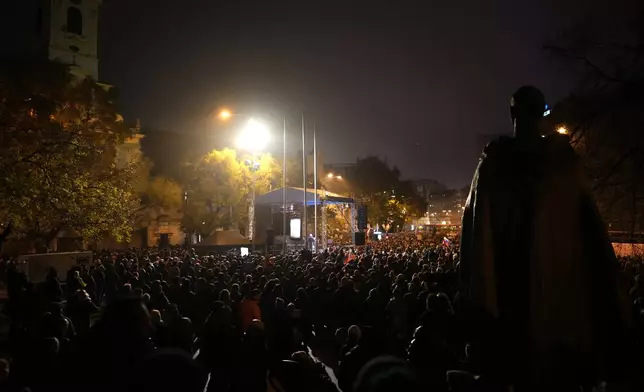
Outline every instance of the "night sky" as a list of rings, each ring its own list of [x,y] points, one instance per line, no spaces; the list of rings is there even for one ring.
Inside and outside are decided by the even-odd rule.
[[[326,163],[354,161],[357,156],[378,155],[399,167],[406,178],[433,178],[455,187],[468,184],[481,147],[480,134],[511,133],[508,111],[509,95],[525,83],[541,87],[550,103],[564,96],[572,85],[572,78],[561,71],[561,62],[548,56],[540,47],[550,37],[573,24],[577,5],[558,1],[474,0],[401,2],[331,2],[291,1],[105,0],[101,12],[101,79],[120,88],[120,104],[127,119],[140,118],[143,126],[178,133],[216,133],[222,126],[207,115],[223,106],[273,120],[287,113],[291,124],[290,150],[298,149],[299,115],[303,110],[310,121],[316,121],[319,147]],[[281,141],[281,128],[276,134]]]

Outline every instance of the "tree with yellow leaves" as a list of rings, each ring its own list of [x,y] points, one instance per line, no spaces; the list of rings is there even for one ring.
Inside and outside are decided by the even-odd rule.
[[[0,217],[4,229],[1,240],[9,235],[28,238],[38,247],[45,247],[63,230],[71,230],[88,239],[98,239],[109,235],[120,241],[129,238],[135,213],[139,205],[139,195],[136,189],[136,182],[142,163],[140,156],[117,164],[117,149],[132,135],[132,131],[124,125],[113,104],[111,93],[90,79],[77,80],[70,75],[66,66],[52,62],[32,63],[3,62],[0,68]]]
[[[183,202],[184,192],[181,186],[176,182],[170,179],[161,176],[157,176],[149,179],[146,183],[142,195],[140,210],[138,217],[139,224],[146,222],[158,220],[163,216],[181,210]]]
[[[248,208],[253,184],[257,195],[267,192],[280,183],[281,179],[281,170],[279,166],[271,156],[267,154],[257,157],[238,155],[237,150],[227,149],[211,151],[196,161],[185,165],[186,178],[185,183],[187,198],[185,202],[182,228],[187,233],[200,235],[206,237],[218,228],[229,229],[235,226],[245,227],[248,222]]]

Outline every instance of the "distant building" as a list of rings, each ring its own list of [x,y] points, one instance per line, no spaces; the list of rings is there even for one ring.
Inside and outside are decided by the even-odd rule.
[[[139,133],[135,133],[132,137],[127,139],[123,144],[119,145],[116,154],[116,166],[120,168],[124,167],[127,163],[137,158],[141,158],[142,156],[141,147],[140,142],[143,137],[143,135]]]
[[[467,196],[467,193],[463,190],[446,190],[430,195],[428,203],[428,208],[426,218],[427,224],[434,225],[460,225]]]
[[[447,187],[443,184],[438,181],[431,179],[413,179],[411,181],[414,187],[415,192],[426,202],[427,207],[427,211],[420,217],[414,222],[414,226],[422,225],[426,225],[430,224],[429,219],[429,207],[432,201],[432,196],[437,194],[441,194],[447,191]]]
[[[71,73],[81,78],[89,76],[98,81],[99,76],[98,39],[98,26],[99,10],[102,0],[12,0],[3,2],[0,6],[0,49],[3,56],[40,57],[61,62],[70,66]]]
[[[417,193],[427,201],[429,201],[429,197],[433,194],[440,193],[445,191],[449,188],[443,184],[438,181],[431,179],[413,179],[412,182]]]
[[[11,0],[0,2],[0,48],[2,56],[30,58],[42,58],[68,65],[71,73],[78,78],[90,77],[95,80],[99,80],[98,34],[99,12],[102,0]],[[140,152],[140,142],[143,137],[138,124],[133,130],[135,135],[120,146],[117,155],[117,164],[123,164]],[[100,84],[106,88],[111,86]]]
[[[356,167],[356,162],[351,163],[342,163],[324,164],[324,173],[326,174],[331,173],[337,176],[338,175],[344,177],[351,177]]]
[[[99,10],[103,0],[10,0],[0,2],[0,55],[7,57],[46,59],[68,65],[70,73],[80,79],[87,77],[99,82],[99,61],[98,52],[99,38],[98,34]],[[126,142],[130,151],[133,145],[139,142],[143,136],[138,133],[140,126],[134,127],[137,135]],[[106,90],[112,87],[106,84],[98,83]]]

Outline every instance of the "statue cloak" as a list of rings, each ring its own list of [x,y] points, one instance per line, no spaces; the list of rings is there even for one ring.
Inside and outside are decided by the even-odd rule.
[[[509,362],[505,371],[526,371],[528,379],[540,379],[556,353],[572,353],[573,358],[584,358],[586,371],[600,377],[615,350],[615,336],[623,332],[630,321],[626,290],[618,279],[619,268],[608,234],[589,191],[584,182],[582,164],[565,137],[556,134],[536,140],[525,141],[513,138],[502,138],[489,144],[484,151],[474,176],[463,217],[460,270],[461,292],[471,304],[491,317],[500,333],[504,352]]]

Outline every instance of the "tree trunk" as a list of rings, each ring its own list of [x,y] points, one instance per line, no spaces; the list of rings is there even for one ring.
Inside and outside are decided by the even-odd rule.
[[[2,251],[4,242],[8,237],[11,233],[13,229],[13,225],[12,221],[9,221],[7,225],[3,231],[0,235],[0,252]]]

